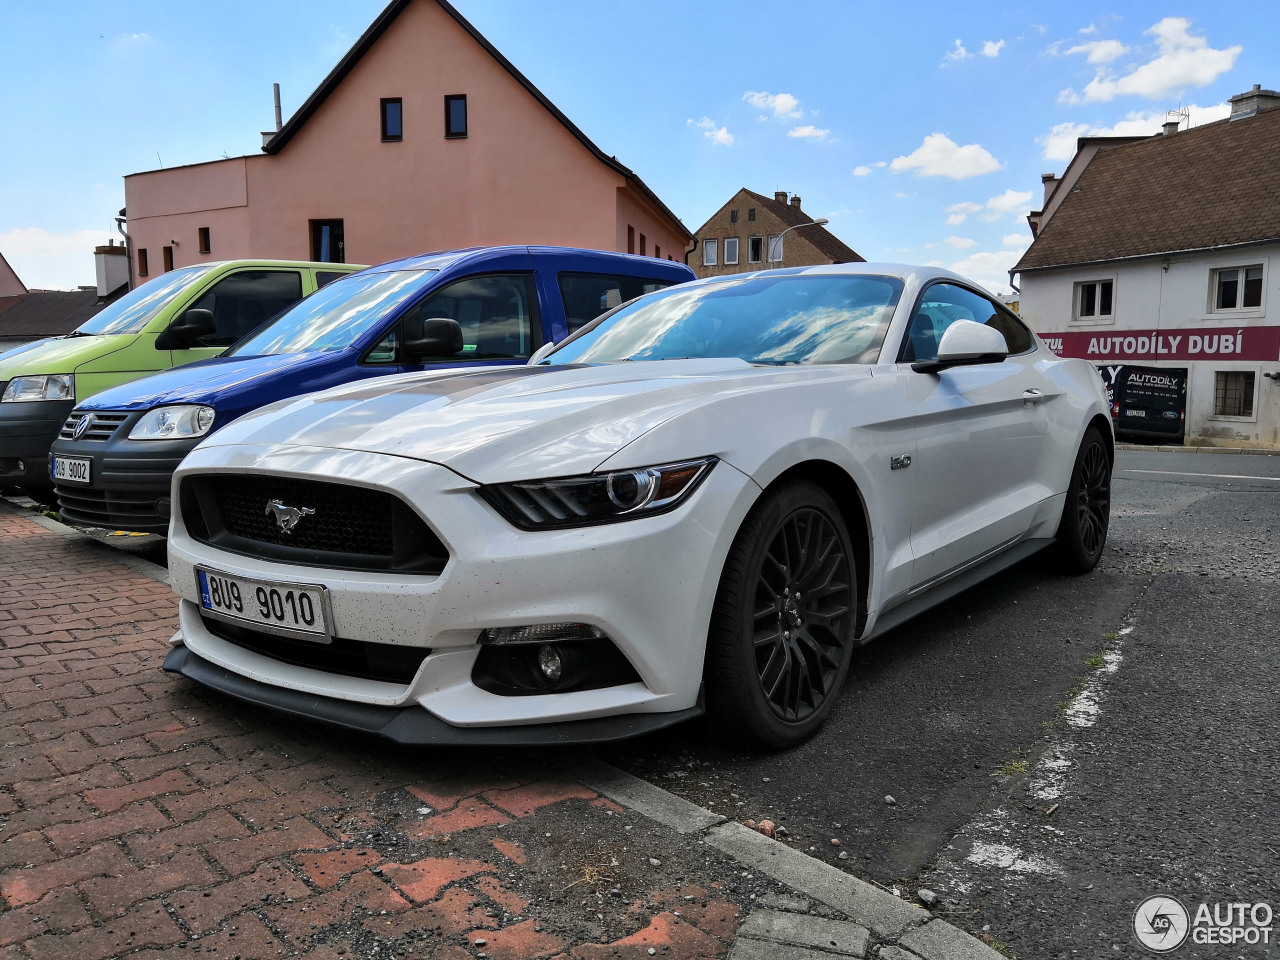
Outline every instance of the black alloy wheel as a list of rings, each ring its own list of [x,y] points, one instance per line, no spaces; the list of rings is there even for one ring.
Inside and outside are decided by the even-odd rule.
[[[1064,563],[1070,571],[1080,573],[1088,572],[1096,566],[1102,554],[1109,528],[1112,463],[1107,445],[1096,426],[1087,430],[1076,459],[1057,536]]]
[[[745,520],[727,560],[714,611],[707,658],[708,704],[713,717],[737,736],[745,730],[761,745],[777,749],[804,741],[816,731],[833,708],[850,662],[857,605],[854,556],[851,542],[834,500],[818,485],[802,481],[768,493]]]

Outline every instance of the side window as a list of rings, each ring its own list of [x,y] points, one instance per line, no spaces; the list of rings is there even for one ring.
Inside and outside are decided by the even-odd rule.
[[[658,290],[664,289],[672,285],[669,281],[643,281],[641,285],[641,293],[646,294],[654,292]]]
[[[284,309],[301,299],[303,294],[301,273],[293,271],[243,271],[231,275],[218,282],[189,307],[208,309],[214,314],[215,332],[199,341],[199,345],[207,347],[229,346]]]
[[[559,277],[559,284],[570,334],[574,332],[598,316],[635,296],[627,289],[635,282],[632,278],[610,275],[561,273]]]
[[[392,330],[376,345],[364,357],[364,363],[377,364],[395,364],[398,360],[399,328]]]
[[[315,277],[317,289],[321,288],[342,277],[348,274],[344,272],[324,271],[316,271]]]
[[[419,308],[422,319],[447,318],[457,321],[462,329],[464,346],[455,359],[464,360],[527,358],[534,348],[533,328],[534,320],[531,276],[486,276],[464,279],[449,285],[428,297]]]
[[[927,288],[914,314],[900,353],[900,362],[912,362],[937,359],[937,344],[948,326],[959,320],[968,320],[995,327],[1004,335],[1010,354],[1022,353],[1032,348],[1031,335],[1019,320],[986,298],[959,286],[947,283],[938,283]]]

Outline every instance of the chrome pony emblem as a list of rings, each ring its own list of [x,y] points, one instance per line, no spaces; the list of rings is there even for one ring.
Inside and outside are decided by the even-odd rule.
[[[95,420],[95,415],[91,413],[84,416],[77,422],[72,431],[72,435],[74,439],[80,439],[92,426]]]
[[[281,532],[285,534],[291,534],[294,528],[303,517],[314,515],[316,511],[312,508],[288,506],[278,499],[273,499],[267,503],[264,513],[274,517]]]

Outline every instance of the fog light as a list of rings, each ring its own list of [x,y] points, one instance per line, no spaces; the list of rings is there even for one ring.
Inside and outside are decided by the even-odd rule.
[[[563,662],[559,651],[553,645],[543,645],[538,652],[538,663],[542,676],[550,683],[557,683],[563,677]]]
[[[605,634],[598,628],[587,624],[577,623],[553,623],[503,628],[490,628],[482,631],[477,641],[482,644],[511,644],[544,643],[551,641],[585,640],[602,638]]]
[[[169,497],[157,499],[156,505],[156,509],[159,516],[166,519],[170,518],[171,510],[171,501]]]

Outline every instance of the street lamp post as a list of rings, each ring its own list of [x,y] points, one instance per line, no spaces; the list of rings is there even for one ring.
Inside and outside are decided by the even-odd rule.
[[[786,233],[803,226],[823,226],[829,223],[829,219],[821,218],[808,223],[796,224],[786,228],[771,239],[769,264],[780,263],[782,258],[777,256],[781,243],[782,238]]]

